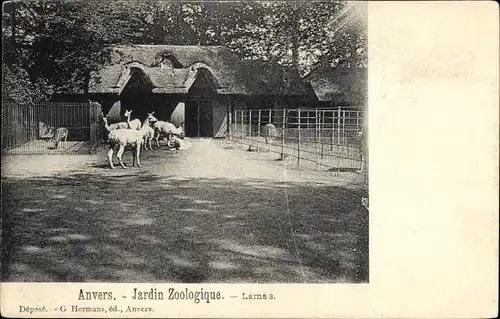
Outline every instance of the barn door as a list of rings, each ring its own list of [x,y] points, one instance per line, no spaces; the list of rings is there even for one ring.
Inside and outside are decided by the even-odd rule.
[[[206,100],[194,99],[186,102],[185,115],[185,128],[186,136],[191,137],[213,137],[213,118],[212,103],[210,100]]]

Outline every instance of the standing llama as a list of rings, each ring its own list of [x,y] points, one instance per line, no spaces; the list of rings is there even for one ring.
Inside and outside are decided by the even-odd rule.
[[[154,130],[151,126],[152,121],[153,122],[157,122],[158,120],[153,116],[154,112],[154,110],[152,113],[148,113],[148,118],[147,116],[148,124],[146,130],[146,134],[144,134],[142,146],[142,150],[148,150],[148,146],[149,146],[149,150],[153,150],[151,143],[152,140],[154,136]],[[130,116],[131,110],[129,114],[128,112],[127,122],[129,125],[129,129],[133,129],[138,126],[133,124],[134,121],[138,121],[137,119],[131,122],[130,121]],[[140,123],[139,126],[140,128]]]
[[[365,152],[366,150],[365,145],[366,147],[366,138],[364,133],[362,129],[361,131],[358,131],[358,137],[357,135],[358,143],[358,150],[360,157],[360,161],[361,163],[359,171],[361,174],[364,170],[364,169],[366,158]]]
[[[128,127],[129,127],[127,122],[121,122],[115,123],[108,125],[107,123],[107,119],[106,117],[102,117],[103,122],[106,119],[107,130],[110,131],[111,131],[119,129],[128,129]]]
[[[129,129],[134,129],[139,130],[141,127],[141,123],[139,119],[135,119],[132,121],[130,121],[130,117],[132,112],[132,110],[126,110],[125,115],[125,116],[127,119],[127,124]]]
[[[266,144],[268,144],[268,148],[271,145],[273,140],[278,136],[278,132],[276,128],[272,123],[269,123],[265,125],[263,129],[263,133],[265,140]]]
[[[140,130],[126,129],[122,129],[110,130],[110,129],[107,123],[107,119],[105,116],[103,119],[106,128],[109,132],[108,138],[110,142],[110,149],[108,152],[108,158],[111,168],[114,169],[113,161],[112,161],[114,150],[117,148],[119,148],[116,155],[122,168],[126,168],[122,160],[122,156],[126,146],[132,146],[133,157],[133,161],[132,165],[135,166],[136,161],[138,167],[141,167],[140,160],[140,153],[144,138],[145,134],[147,134],[147,129],[149,126],[149,121],[154,118],[151,112],[145,120]]]
[[[160,147],[159,143],[159,139],[160,135],[166,135],[167,137],[167,143],[169,147],[173,147],[171,135],[174,135],[180,138],[184,138],[184,132],[182,128],[182,126],[177,127],[172,123],[164,121],[157,121],[153,126],[155,132],[154,136],[155,142],[157,147]]]
[[[54,136],[52,139],[52,140],[54,143],[56,150],[59,146],[59,143],[64,140],[66,142],[67,142],[67,138],[69,133],[68,129],[64,127],[60,127],[55,130]]]

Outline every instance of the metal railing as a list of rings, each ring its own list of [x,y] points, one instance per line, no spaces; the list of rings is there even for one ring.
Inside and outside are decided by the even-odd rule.
[[[330,171],[354,180],[358,184],[367,184],[367,151],[365,147],[364,118],[364,111],[359,111],[336,109],[255,109],[251,110],[236,110],[229,116],[229,134],[228,139],[233,142],[248,145],[248,151],[256,151],[258,155],[265,153],[269,156],[275,155],[279,159],[289,163],[293,160],[299,166],[320,171]]]
[[[63,103],[45,102],[28,105],[21,105],[13,103],[2,103],[2,115],[1,146],[2,154],[17,155],[56,154],[73,154],[92,153],[96,151],[99,145],[101,125],[98,118],[102,111],[99,105],[86,103]],[[66,138],[58,142],[56,147],[55,139],[58,131],[65,128],[68,133]]]

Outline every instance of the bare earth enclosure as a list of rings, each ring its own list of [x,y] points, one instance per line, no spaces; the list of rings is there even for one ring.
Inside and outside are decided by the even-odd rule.
[[[321,283],[368,282],[368,211],[362,204],[363,190],[332,173],[293,169],[269,155],[246,152],[231,144],[210,139],[188,139],[193,146],[185,151],[171,151],[164,148],[144,153],[141,168],[109,169],[104,149],[92,155],[20,156],[5,156],[2,161],[2,224],[4,246],[2,260],[3,281],[76,282],[104,281],[109,282],[188,282]],[[131,166],[131,152],[125,151],[125,164]]]

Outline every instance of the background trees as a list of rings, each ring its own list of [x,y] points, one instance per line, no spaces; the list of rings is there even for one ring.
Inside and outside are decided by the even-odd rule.
[[[99,68],[110,59],[109,46],[115,44],[226,45],[243,58],[269,60],[296,69],[302,76],[318,65],[331,65],[347,58],[351,67],[366,67],[366,23],[345,1],[269,2],[241,1],[224,3],[216,2],[171,2],[154,0],[138,1],[103,1],[35,0],[31,1],[14,1],[4,4],[2,34],[4,48],[2,66],[6,86],[2,93],[5,99],[17,101],[33,101],[47,99],[52,93],[70,92],[76,88],[86,89],[90,72]]]

